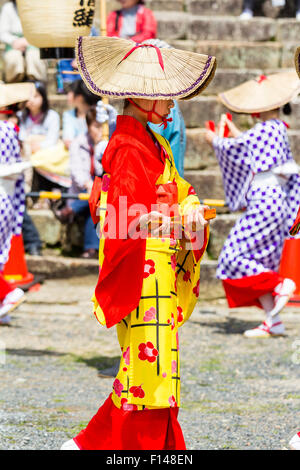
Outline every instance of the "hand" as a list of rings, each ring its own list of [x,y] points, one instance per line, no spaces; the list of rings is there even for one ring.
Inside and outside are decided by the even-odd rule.
[[[241,133],[241,132],[233,122],[226,117],[225,122],[226,123],[228,127],[230,132],[230,136],[234,138],[238,137]]]
[[[28,45],[28,44],[27,40],[23,37],[24,38],[19,38],[14,41],[12,45],[13,49],[19,50],[23,52],[25,51]]]
[[[64,140],[64,144],[66,149],[69,150],[70,146],[72,142],[71,140]]]
[[[74,58],[71,64],[74,69],[78,70],[77,60],[75,59]]]
[[[87,181],[84,185],[84,186],[88,194],[90,194],[90,193],[92,189],[93,184],[93,180],[91,180]]]
[[[141,216],[139,221],[140,229],[143,230],[147,228],[153,236],[163,235],[170,235],[171,227],[171,218],[162,214],[157,211],[152,211],[151,213],[145,214]]]
[[[199,205],[199,206],[185,215],[185,229],[190,232],[195,232],[201,230],[202,230],[208,225],[208,221],[204,219],[204,213],[205,209],[209,209],[209,207],[204,205]]]
[[[217,135],[216,133],[210,130],[206,130],[205,138],[208,144],[213,145],[213,141],[214,139]]]

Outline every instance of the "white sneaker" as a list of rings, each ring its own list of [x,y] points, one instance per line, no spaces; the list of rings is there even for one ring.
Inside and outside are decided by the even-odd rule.
[[[244,10],[241,14],[239,18],[242,20],[248,20],[253,18],[253,12],[250,10]]]
[[[73,439],[67,441],[61,446],[60,450],[80,450],[80,449],[77,445]]]
[[[248,338],[269,338],[273,336],[283,336],[285,331],[285,328],[282,322],[278,322],[274,324],[270,327],[265,322],[255,328],[247,330],[244,332],[244,336]]]
[[[300,450],[300,432],[297,433],[297,434],[293,436],[289,443],[290,448],[293,450]]]
[[[7,295],[4,299],[0,308],[0,318],[6,315],[10,312],[12,311],[25,300],[25,294],[23,290],[19,288],[16,288],[8,294]]]
[[[285,278],[282,283],[279,284],[275,287],[274,291],[275,295],[274,300],[275,305],[271,312],[270,313],[271,316],[274,316],[278,314],[285,306],[288,302],[290,298],[293,294],[295,292],[296,286],[295,282],[289,278]]]
[[[299,21],[300,21],[300,11],[297,11],[296,16],[296,20]]]

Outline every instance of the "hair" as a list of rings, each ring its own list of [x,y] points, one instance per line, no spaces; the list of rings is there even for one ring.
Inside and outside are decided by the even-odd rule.
[[[292,108],[290,103],[286,103],[283,107],[282,110],[285,115],[290,115],[292,112]]]
[[[82,96],[85,102],[90,106],[92,106],[96,104],[99,100],[99,96],[91,92],[87,87],[83,81],[83,80],[80,79],[75,81],[71,84],[70,91],[73,92],[74,96]]]
[[[130,101],[128,99],[124,99],[123,104],[123,109],[125,109],[130,105]]]
[[[42,98],[42,104],[41,108],[42,118],[41,122],[43,122],[50,108],[49,103],[47,92],[46,84],[40,81],[31,81],[31,83],[34,83],[36,89],[41,96]],[[30,112],[27,108],[26,105],[22,114],[22,119],[24,120],[29,116]]]
[[[90,127],[93,122],[96,121],[96,114],[97,116],[96,110],[96,106],[94,105],[87,111],[86,116],[86,122],[88,127]]]

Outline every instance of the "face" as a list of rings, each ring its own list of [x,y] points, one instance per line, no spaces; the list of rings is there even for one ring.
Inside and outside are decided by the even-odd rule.
[[[155,108],[155,112],[164,118],[167,118],[170,113],[171,110],[174,106],[174,101],[172,100],[157,100]],[[146,110],[149,111],[152,109],[154,101],[142,99],[135,99],[136,103],[141,107]],[[155,124],[160,124],[163,120],[153,113],[152,116],[151,122]]]
[[[42,107],[43,101],[41,94],[35,89],[35,91],[30,99],[27,101],[26,106],[29,110],[32,114],[40,112]]]
[[[88,130],[89,134],[93,141],[95,145],[101,141],[102,137],[102,124],[97,122],[98,121],[93,121],[88,128]]]
[[[79,111],[83,113],[87,113],[87,110],[88,112],[90,106],[87,104],[82,95],[76,95],[78,96],[74,96],[73,102],[73,106],[79,110]]]
[[[138,4],[139,0],[119,0],[119,2],[120,2],[123,9],[126,9],[131,8]]]

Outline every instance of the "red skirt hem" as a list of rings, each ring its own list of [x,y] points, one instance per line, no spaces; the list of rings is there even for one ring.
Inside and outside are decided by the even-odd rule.
[[[264,272],[257,275],[244,277],[239,279],[226,279],[222,281],[229,307],[232,308],[238,307],[255,306],[262,308],[259,298],[260,297],[268,293],[272,294],[275,288],[284,279],[276,272],[270,271],[268,272]]]
[[[108,398],[88,424],[73,440],[81,450],[186,450],[185,444],[181,428],[177,419],[179,408],[169,408],[134,411],[125,411],[116,407],[113,402],[110,395]]]

